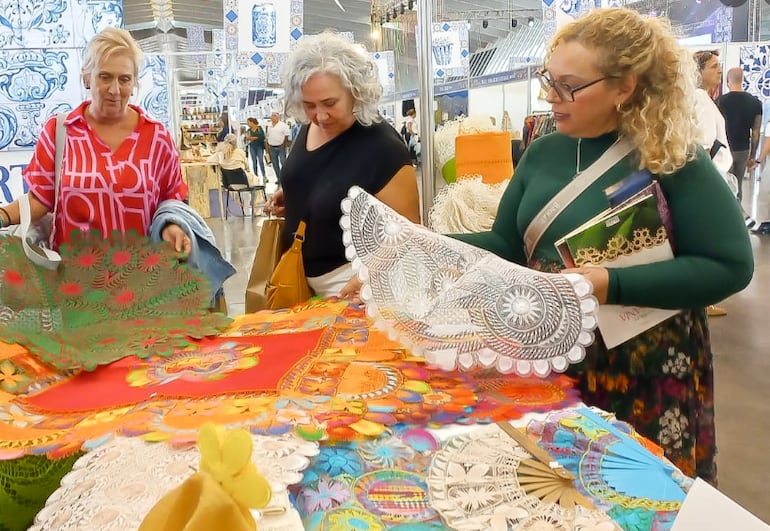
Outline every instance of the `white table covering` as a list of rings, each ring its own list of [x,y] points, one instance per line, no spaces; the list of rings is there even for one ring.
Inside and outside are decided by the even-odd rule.
[[[65,531],[74,530],[125,531],[137,529],[148,512],[165,494],[179,485],[197,469],[201,457],[197,447],[176,449],[165,443],[149,443],[137,438],[116,437],[95,450],[86,454],[75,463],[73,470],[62,479],[61,487],[50,496],[29,531]],[[302,480],[302,472],[309,464],[309,458],[319,453],[318,444],[289,435],[272,437],[253,435],[254,447],[252,458],[259,472],[267,478],[273,490],[270,507],[285,507],[286,513],[276,516],[265,516],[257,521],[260,531],[291,531],[304,529],[299,514],[290,504],[286,487]]]

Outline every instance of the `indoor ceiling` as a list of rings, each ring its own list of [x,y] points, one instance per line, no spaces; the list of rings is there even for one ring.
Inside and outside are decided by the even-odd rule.
[[[211,30],[223,28],[223,5],[221,0],[124,0],[124,25],[139,42],[144,51],[150,53],[187,52],[186,28],[197,26],[204,28],[207,44],[211,42]],[[470,48],[471,53],[506,36],[511,30],[511,18],[518,17],[521,21],[518,31],[525,30],[527,16],[542,18],[541,0],[485,0],[482,10],[478,2],[461,0],[434,0],[434,20],[451,20],[466,19],[471,21]],[[309,34],[319,33],[327,29],[343,32],[352,32],[356,41],[364,43],[373,51],[377,45],[371,41],[372,0],[304,0],[304,33]],[[185,74],[183,78],[192,80],[201,78],[192,62],[180,58],[177,63]],[[375,10],[396,8],[400,12],[402,2],[407,7],[410,0],[376,0]]]

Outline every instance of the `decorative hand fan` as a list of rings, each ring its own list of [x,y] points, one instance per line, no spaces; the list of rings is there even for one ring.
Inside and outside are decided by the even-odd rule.
[[[542,462],[543,456],[535,458],[515,439],[527,439],[521,432],[513,439],[506,434],[509,428],[515,433],[516,429],[509,426],[504,431],[501,425],[485,427],[465,435],[452,438],[435,456],[429,470],[427,482],[432,505],[452,529],[502,531],[510,529],[556,531],[580,530],[585,531],[616,531],[620,529],[608,516],[592,508],[589,502],[578,493],[565,470]],[[550,456],[544,455],[545,462],[551,463]]]
[[[560,372],[585,357],[585,349],[594,339],[596,301],[591,294],[591,285],[582,276],[540,273],[508,262],[488,252],[415,225],[358,187],[352,187],[342,205],[343,215],[340,222],[347,256],[362,282],[361,296],[377,325],[389,329],[430,362],[448,370],[478,366],[493,367],[503,373],[548,375],[552,370]]]
[[[538,436],[541,445],[562,464],[578,476],[582,487],[593,497],[623,506],[646,507],[656,511],[676,511],[686,495],[673,478],[676,468],[653,454],[637,440],[587,408],[581,408],[551,414],[546,422],[535,421],[530,424],[528,431]]]
[[[198,338],[216,334],[231,321],[221,314],[207,312],[210,298],[207,279],[178,262],[178,257],[170,245],[151,245],[147,238],[131,233],[124,235],[116,232],[106,239],[95,232],[73,235],[71,243],[61,246],[62,263],[56,272],[36,267],[24,254],[19,239],[0,236],[0,335],[4,340],[20,344],[45,361],[62,370],[89,369],[131,355],[170,354],[173,348],[187,346],[187,336]]]

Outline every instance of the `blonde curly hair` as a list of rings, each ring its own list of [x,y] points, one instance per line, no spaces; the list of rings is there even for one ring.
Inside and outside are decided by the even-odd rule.
[[[690,54],[679,45],[666,19],[643,16],[633,10],[622,8],[596,9],[564,27],[556,34],[548,50],[546,61],[560,43],[577,42],[597,53],[597,67],[608,78],[621,79],[630,75],[637,76],[637,84],[633,93],[620,108],[618,120],[620,134],[632,140],[639,153],[639,168],[645,168],[656,174],[672,174],[695,157],[695,148],[697,144],[697,125],[693,102],[697,76],[695,64]]]

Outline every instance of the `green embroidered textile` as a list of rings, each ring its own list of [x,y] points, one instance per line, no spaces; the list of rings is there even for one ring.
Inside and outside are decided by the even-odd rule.
[[[71,470],[75,461],[83,454],[79,453],[62,459],[52,460],[44,456],[27,456],[14,460],[0,461],[0,531],[24,531],[32,524],[35,516],[44,506],[47,499],[59,486],[62,477]]]

